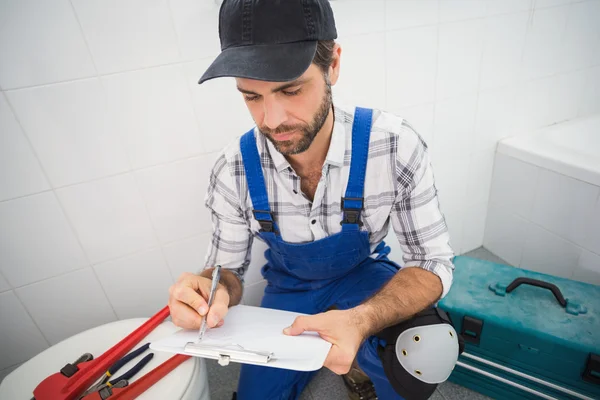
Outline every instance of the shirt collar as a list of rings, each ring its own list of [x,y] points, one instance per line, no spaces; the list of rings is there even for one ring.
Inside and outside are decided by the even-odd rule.
[[[346,135],[343,117],[337,108],[334,106],[334,124],[330,144],[325,162],[334,166],[342,167],[344,163],[344,159],[346,148]]]
[[[324,163],[339,167],[343,166],[345,153],[346,141],[345,129],[343,121],[343,116],[338,111],[334,106],[334,122],[332,134],[328,151]],[[274,145],[259,132],[256,133],[262,137],[262,139],[267,147],[277,171],[280,173],[290,167],[290,165],[286,158],[279,152],[275,149]]]

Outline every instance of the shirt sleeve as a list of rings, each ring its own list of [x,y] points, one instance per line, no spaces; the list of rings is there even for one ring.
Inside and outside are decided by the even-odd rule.
[[[244,215],[237,192],[235,180],[224,154],[222,154],[216,161],[211,172],[209,183],[205,199],[205,205],[211,214],[212,224],[212,235],[205,261],[204,269],[219,265],[237,274],[242,281],[250,263],[250,259],[253,236]]]
[[[420,267],[434,273],[440,278],[443,288],[442,298],[447,294],[451,287],[454,267],[452,260],[454,256],[454,252],[450,244],[449,235],[444,216],[440,210],[432,167],[427,146],[422,139],[407,122],[403,122],[397,145],[395,172],[396,196],[391,215],[393,227],[403,252],[403,261],[407,267]]]

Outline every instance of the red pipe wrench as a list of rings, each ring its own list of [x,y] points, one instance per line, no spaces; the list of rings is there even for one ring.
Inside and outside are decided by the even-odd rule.
[[[34,390],[34,400],[76,400],[113,364],[127,353],[146,336],[166,319],[170,313],[168,306],[166,306],[122,340],[97,358],[90,361],[83,362],[77,365],[68,364],[59,372],[53,374],[44,379]],[[119,390],[123,393],[112,399],[133,399],[189,357],[189,356],[176,355],[129,386]],[[133,397],[127,397],[127,393],[136,395]],[[90,395],[85,397],[91,399],[97,398]],[[141,392],[137,391],[143,388]]]

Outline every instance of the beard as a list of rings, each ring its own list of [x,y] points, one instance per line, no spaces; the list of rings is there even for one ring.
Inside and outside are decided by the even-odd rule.
[[[332,96],[331,85],[327,76],[325,82],[325,93],[322,99],[321,104],[310,123],[306,124],[285,125],[281,125],[274,129],[270,129],[263,126],[258,129],[273,145],[277,151],[284,155],[293,155],[301,153],[308,149],[325,123],[330,110],[332,106]],[[273,135],[284,133],[292,132],[297,130],[301,135],[300,139],[280,141],[273,138]]]

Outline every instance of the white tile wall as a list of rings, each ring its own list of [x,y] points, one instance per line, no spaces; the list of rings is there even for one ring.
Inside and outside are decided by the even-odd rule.
[[[580,218],[579,228],[572,231],[572,237],[575,243],[597,254],[600,254],[600,196],[598,196],[595,204],[592,208],[588,208],[589,212],[587,215],[580,213],[576,216]],[[580,204],[576,204],[573,206],[577,206]]]
[[[219,2],[213,1],[181,0],[169,0],[171,11],[181,53],[184,60],[189,60],[199,58],[216,56],[220,51],[220,43],[218,29]]]
[[[442,208],[448,229],[450,239],[450,243],[455,254],[460,254],[464,252],[464,227],[467,214],[465,206],[453,209]]]
[[[585,87],[582,95],[581,102],[578,114],[582,116],[588,115],[596,113],[600,113],[600,66],[596,66],[585,71]]]
[[[3,322],[0,326],[0,369],[4,369],[27,360],[31,357],[44,350],[49,346],[47,342],[21,303],[15,295],[13,291],[11,291],[0,294],[0,318]],[[7,324],[3,321],[11,321]]]
[[[451,154],[447,154],[442,157],[437,159],[433,159],[432,163],[439,200],[442,211],[446,213],[463,209],[465,204],[467,191],[467,179],[470,160],[469,157],[455,157]]]
[[[525,83],[520,91],[520,95],[515,98],[514,107],[514,125],[517,130],[526,131],[531,131],[541,127],[550,123],[554,116],[552,112],[552,103],[557,101],[552,97],[552,92],[556,90],[557,76],[549,77],[535,80]]]
[[[246,285],[244,289],[243,298],[243,304],[253,306],[260,306],[261,301],[264,295],[264,290],[266,286],[266,281],[262,281],[251,285]]]
[[[600,255],[591,252],[586,250],[582,250],[578,265],[576,267],[572,277],[573,279],[597,285],[600,285]]]
[[[99,73],[104,74],[175,62],[181,60],[175,31],[166,0],[71,0]]]
[[[442,0],[439,2],[440,22],[450,22],[483,17],[486,13],[486,3],[483,1],[461,0]]]
[[[566,71],[574,70],[591,66],[594,59],[594,54],[598,52],[598,39],[600,36],[600,25],[597,20],[600,16],[600,2],[596,1],[587,1],[573,4],[569,7],[565,31],[563,38],[563,44],[565,51],[561,66],[561,70]]]
[[[474,94],[454,98],[437,102],[435,109],[434,124],[434,159],[447,154],[453,157],[466,157],[471,153],[474,136],[474,124],[477,98]]]
[[[517,214],[524,218],[529,219],[533,208],[535,191],[536,186],[539,173],[539,168],[516,159],[497,153],[495,159],[490,196],[494,202],[502,207],[506,211]]]
[[[488,0],[487,5],[486,14],[489,16],[518,12],[519,11],[526,11],[530,9],[533,3],[529,1],[517,0]]]
[[[515,100],[515,124],[519,130],[529,131],[576,117],[585,91],[586,71],[581,70],[530,81],[524,85],[522,95]]]
[[[496,144],[499,140],[507,136],[511,136],[517,132],[512,129],[515,123],[514,118],[514,103],[517,92],[514,86],[509,86],[498,89],[483,91],[479,93],[475,124],[475,149],[480,151],[485,150],[495,150]]]
[[[194,273],[198,273],[203,270],[206,256],[210,242],[212,238],[212,232],[208,232],[185,239],[170,243],[163,246],[163,251],[167,261],[172,276],[176,280],[185,272]]]
[[[99,262],[130,254],[139,250],[149,248],[157,244],[156,236],[154,232],[142,198],[136,187],[133,176],[126,174],[56,190],[57,194],[66,212],[76,231],[86,253],[93,263]]]
[[[478,248],[483,245],[485,229],[487,219],[488,205],[487,200],[486,202],[482,202],[469,206],[464,216],[462,238],[462,254]]]
[[[208,67],[212,60],[205,59],[183,65],[189,90],[191,91],[194,110],[197,118],[204,151],[209,152],[220,151],[235,138],[243,134],[255,125],[244,103],[242,94],[236,90],[236,84],[234,78],[225,78],[209,80],[201,85],[197,83],[200,77]]]
[[[472,20],[440,25],[439,30],[439,43],[437,67],[436,99],[442,99],[476,92],[478,87],[483,45],[483,20]],[[483,4],[483,2],[476,2],[466,1],[470,4]],[[444,1],[440,4],[448,3]]]
[[[540,8],[553,7],[568,4],[577,0],[538,0],[536,4],[536,8]]]
[[[387,107],[399,108],[431,102],[435,99],[436,66],[438,43],[438,30],[436,26],[396,31],[386,32],[386,57]]]
[[[106,76],[101,79],[106,90],[111,118],[114,118],[114,131],[123,138],[133,167],[141,168],[196,155],[202,152],[203,148],[185,79],[181,65],[153,68]]]
[[[94,269],[108,299],[119,319],[150,317],[167,305],[169,295],[168,290],[174,281],[166,264],[164,256],[158,247],[151,250],[141,252],[134,255],[95,265]]]
[[[525,239],[522,258],[520,266],[527,269],[545,273],[566,278],[571,278],[576,267],[581,253],[581,249],[573,244],[546,230],[534,224],[529,224],[525,234]]]
[[[556,87],[556,91],[552,92],[552,96],[556,101],[552,103],[552,110],[555,116],[550,122],[553,123],[569,120],[577,116],[581,101],[583,101],[586,90],[587,70],[580,70],[559,75]]]
[[[2,59],[0,66],[0,86],[5,89],[29,86],[93,76],[95,72],[93,64],[77,21],[68,0],[49,0],[41,2],[33,0],[4,0],[2,4],[0,42],[0,52]]]
[[[2,275],[0,272],[0,292],[4,292],[10,289],[11,288],[7,281],[6,280]]]
[[[561,237],[576,243],[582,238],[581,232],[592,225],[593,213],[597,198],[600,194],[600,188],[584,182],[544,169],[540,169],[534,200],[534,206],[531,215],[531,221]]]
[[[487,204],[488,202],[490,191],[495,157],[495,153],[489,149],[481,152],[477,152],[472,155],[469,166],[467,190],[467,204]]]
[[[39,163],[12,112],[4,96],[0,96],[0,201],[47,190],[50,188],[48,183],[40,167]]]
[[[403,118],[404,118],[423,139],[431,150],[435,144],[433,138],[434,130],[433,124],[434,120],[434,103],[408,107],[395,111],[390,111]]]
[[[141,192],[149,211],[152,222],[161,243],[165,243],[191,236],[199,233],[211,231],[212,227],[209,211],[204,207],[204,199],[208,185],[210,171],[216,157],[212,155],[206,155],[138,171],[134,174]]]
[[[52,186],[59,187],[95,179],[129,170],[130,166],[120,138],[121,133],[111,129],[105,96],[100,81],[96,78],[7,92],[8,97],[47,174]]]
[[[375,32],[379,32],[385,30],[385,10],[386,2],[379,0],[371,0],[367,1],[357,0],[345,0],[343,1],[332,1],[331,5],[334,15],[338,37],[345,37]]]
[[[517,215],[490,201],[488,208],[484,239],[484,247],[510,264],[516,266],[520,265],[523,252],[523,244],[525,240],[526,231],[531,223]]]
[[[386,29],[391,30],[402,29],[437,24],[439,19],[438,0],[394,0],[386,2],[386,7],[385,11],[386,19]]]
[[[385,53],[385,33],[373,33],[339,40],[343,56],[341,64],[341,68],[344,72],[332,89],[336,100],[341,103],[367,107],[385,109],[386,78]],[[371,77],[367,80],[362,78],[366,70],[370,71]]]
[[[0,203],[0,268],[4,276],[14,288],[84,267],[88,263],[81,248],[53,192],[39,194]]]
[[[544,9],[537,9],[533,15],[532,22],[529,23],[525,43],[525,49],[523,55],[523,65],[522,76],[526,79],[531,79],[551,75],[559,71],[559,67],[566,52],[563,41],[561,40],[564,33],[569,6]],[[541,7],[541,4],[536,4],[536,8]]]
[[[115,320],[115,314],[91,268],[80,270],[17,289],[17,295],[44,335],[52,345],[77,333]]]
[[[484,46],[481,67],[480,90],[495,88],[499,88],[513,83],[519,76],[523,48],[524,44],[523,39],[526,33],[528,17],[529,15],[526,11],[515,14],[500,15],[492,18],[485,19],[483,36],[484,40]],[[493,1],[488,4],[503,4],[505,1]],[[519,3],[523,4],[528,2],[519,0]]]

